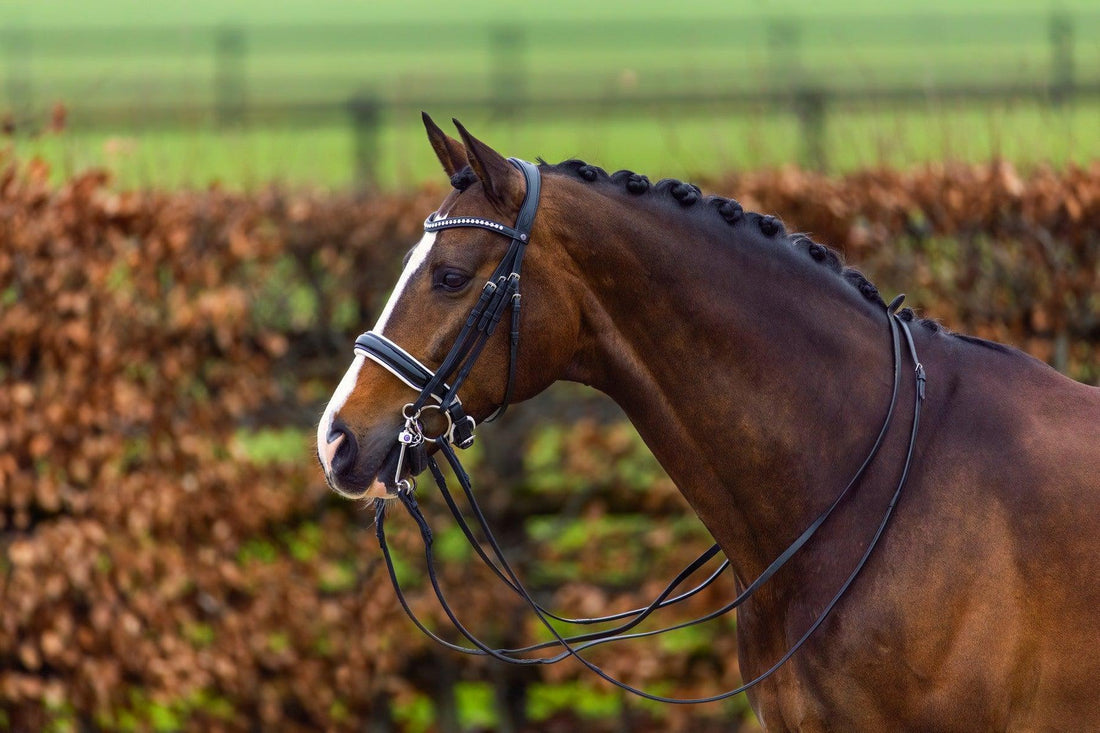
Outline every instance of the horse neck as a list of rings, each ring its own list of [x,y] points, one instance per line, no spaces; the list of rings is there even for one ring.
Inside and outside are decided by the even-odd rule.
[[[836,274],[791,249],[789,243],[766,240],[749,222],[725,230],[711,228],[698,216],[610,205],[586,215],[576,206],[562,241],[583,277],[586,330],[568,378],[595,386],[617,402],[732,561],[740,577],[749,579],[765,567],[839,492],[866,455],[886,411],[893,380],[889,327],[883,309],[866,301]]]

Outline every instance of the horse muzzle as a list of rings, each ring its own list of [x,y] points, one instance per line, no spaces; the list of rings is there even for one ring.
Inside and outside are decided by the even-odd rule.
[[[346,498],[392,498],[400,486],[411,486],[415,477],[427,468],[428,445],[403,446],[394,436],[394,431],[386,431],[387,437],[381,440],[360,440],[340,419],[333,421],[326,444],[318,447],[318,456],[328,483],[335,492]]]

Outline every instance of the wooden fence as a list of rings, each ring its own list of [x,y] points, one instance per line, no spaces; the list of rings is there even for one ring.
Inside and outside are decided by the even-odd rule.
[[[4,104],[13,120],[40,119],[56,102],[65,105],[73,128],[116,130],[192,126],[329,125],[346,121],[354,126],[355,166],[361,180],[368,183],[376,161],[379,128],[391,117],[426,108],[490,111],[497,118],[582,118],[643,113],[671,108],[736,113],[767,111],[795,115],[801,130],[803,164],[820,170],[829,166],[824,143],[828,117],[835,111],[1028,102],[1062,106],[1100,97],[1100,12],[1053,11],[1047,14],[997,13],[726,18],[708,24],[689,21],[460,25],[442,23],[287,26],[283,25],[40,29],[11,25],[0,32]]]

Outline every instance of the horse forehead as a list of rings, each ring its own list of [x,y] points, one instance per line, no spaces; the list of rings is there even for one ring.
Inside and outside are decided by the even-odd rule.
[[[435,213],[438,216],[446,216],[456,204],[462,191],[456,189],[452,189],[440,204]]]
[[[410,252],[404,267],[373,329],[377,333],[387,335],[386,328],[391,325],[394,314],[414,277],[428,261],[431,253],[437,242],[437,235],[441,232],[424,232],[423,236]],[[463,199],[461,190],[452,190],[443,201],[434,214],[435,219],[459,216],[475,216],[496,221],[499,217],[495,213],[486,215],[482,209],[480,197],[476,200],[467,197],[463,206],[458,205]]]
[[[394,312],[414,277],[426,263],[437,240],[438,232],[424,232],[422,237],[409,254],[400,276],[391,293],[373,329],[375,332],[387,335],[385,329],[391,323]],[[433,215],[438,218],[452,216],[462,191],[453,190],[446,197]]]
[[[436,240],[436,232],[425,232],[420,240],[412,250],[401,274],[391,293],[389,298],[373,329],[375,332],[385,335],[385,330],[391,319],[396,306],[403,296],[412,278],[426,263]]]

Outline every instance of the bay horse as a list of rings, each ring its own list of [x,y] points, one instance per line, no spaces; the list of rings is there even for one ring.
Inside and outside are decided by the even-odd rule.
[[[832,501],[863,460],[897,384],[889,337],[894,315],[872,283],[808,236],[787,234],[782,222],[675,180],[657,182],[628,171],[608,173],[579,161],[537,165],[537,212],[527,205],[533,165],[511,162],[456,124],[462,140],[452,139],[425,115],[428,137],[453,187],[427,224],[366,344],[341,380],[318,426],[318,456],[330,486],[346,497],[394,495],[425,462],[401,447],[409,436],[411,396],[441,369],[504,260],[526,250],[521,302],[517,262],[509,322],[483,339],[462,381],[460,409],[431,417],[455,442],[509,402],[529,399],[560,378],[594,386],[619,404],[730,561],[741,588],[760,575]],[[873,549],[862,572],[800,651],[747,694],[754,711],[767,730],[1100,730],[1100,390],[1074,381],[1015,349],[943,330],[901,311],[912,339],[908,370],[919,354],[928,382],[901,380],[896,419],[884,429],[880,451],[836,513],[737,611],[738,661],[746,680],[767,671],[812,625],[864,552]],[[920,428],[912,444],[907,421],[925,388]],[[897,502],[896,510],[876,547],[878,519]],[[904,469],[910,469],[904,495],[894,493]],[[444,374],[431,387],[445,393]],[[392,345],[398,356],[376,358]]]

